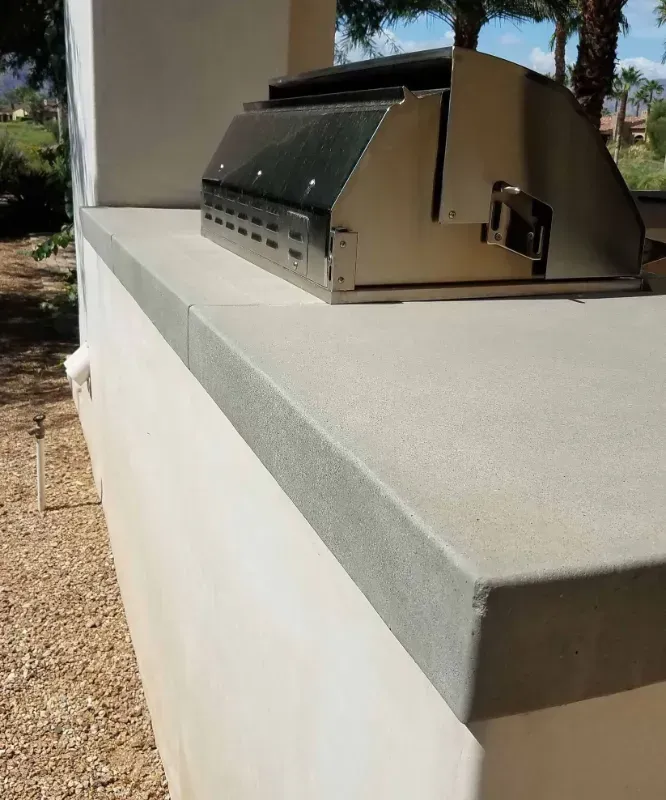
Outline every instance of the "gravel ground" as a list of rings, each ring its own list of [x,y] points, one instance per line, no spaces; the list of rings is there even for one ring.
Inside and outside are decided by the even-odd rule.
[[[29,242],[0,242],[0,797],[4,800],[68,797],[169,798],[164,776],[155,745],[119,593],[104,520],[93,485],[87,452],[61,364],[63,356],[72,350],[72,333],[54,325],[39,305],[59,292],[68,256],[51,261],[47,267],[35,264],[26,253]],[[27,433],[34,413],[46,413],[47,512],[36,512],[34,443]]]

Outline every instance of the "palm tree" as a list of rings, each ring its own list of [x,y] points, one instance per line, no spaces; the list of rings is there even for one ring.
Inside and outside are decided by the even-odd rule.
[[[566,85],[567,81],[566,52],[566,46],[569,39],[580,28],[580,14],[578,2],[574,0],[564,12],[554,15],[555,29],[550,41],[550,48],[554,55],[555,69],[554,79],[561,84]]]
[[[666,0],[658,0],[655,10],[655,14],[657,18],[657,24],[659,28],[666,23]],[[662,63],[666,62],[666,41],[664,45],[665,50],[662,59]]]
[[[574,0],[410,0],[422,8],[427,4],[426,15],[442,20],[450,26],[454,35],[454,45],[473,49],[477,49],[480,30],[491,21],[511,20],[519,22],[527,20],[538,22],[568,16]],[[418,9],[410,15],[413,19],[425,13]]]
[[[645,81],[641,72],[634,67],[623,67],[617,76],[621,89],[621,93],[619,110],[617,115],[615,132],[614,136],[615,142],[614,160],[618,163],[622,142],[622,134],[626,115],[627,103],[630,92]]]
[[[581,0],[581,19],[579,31],[578,57],[574,71],[574,94],[593,125],[598,128],[600,123],[604,99],[611,93],[617,50],[617,44],[622,22],[622,10],[627,0]]]
[[[636,107],[636,112],[637,116],[640,116],[640,110],[642,105],[648,105],[650,102],[650,94],[647,88],[647,82],[643,82],[639,87],[632,97],[632,99]]]
[[[555,65],[555,80],[563,84],[573,86],[572,75],[567,76],[566,57],[566,47],[571,36],[580,31],[582,21],[580,0],[571,0],[565,12],[551,16],[555,24],[555,29],[550,41],[550,48],[554,55]],[[626,36],[629,32],[629,23],[624,13],[621,13],[620,32]]]
[[[608,97],[615,102],[614,112],[617,114],[622,93],[622,87],[618,76],[615,73],[610,91]]]
[[[652,105],[656,96],[663,95],[664,89],[661,83],[657,80],[652,79],[645,82],[644,87],[648,96],[646,103],[647,111],[647,116],[649,117]]]
[[[338,20],[338,30],[342,33],[343,39],[351,45],[367,46],[374,36],[400,21],[408,22],[425,15],[445,21],[453,29],[455,45],[473,49],[477,49],[479,34],[483,26],[492,20],[525,20],[542,21],[566,14],[572,0],[337,0]]]

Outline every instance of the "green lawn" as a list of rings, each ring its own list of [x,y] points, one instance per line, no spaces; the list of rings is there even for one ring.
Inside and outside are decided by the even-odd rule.
[[[0,122],[0,137],[7,135],[14,139],[29,158],[34,159],[38,157],[38,148],[55,143],[55,138],[51,132],[42,126],[36,123],[24,121],[16,122]]]

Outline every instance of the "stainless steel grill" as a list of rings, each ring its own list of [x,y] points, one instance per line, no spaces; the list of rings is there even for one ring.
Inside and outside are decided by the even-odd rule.
[[[245,104],[245,112],[235,117],[204,174],[202,185],[202,234],[253,262],[333,303],[639,289],[644,227],[634,201],[597,132],[591,127],[568,90],[518,65],[458,47],[362,62],[271,82],[268,101]]]

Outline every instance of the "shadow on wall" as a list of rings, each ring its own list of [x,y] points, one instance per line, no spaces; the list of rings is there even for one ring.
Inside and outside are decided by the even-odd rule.
[[[83,241],[77,209],[83,206],[94,205],[96,201],[95,168],[92,162],[95,158],[93,144],[92,131],[86,132],[86,110],[81,104],[82,97],[87,97],[91,104],[90,113],[92,113],[93,93],[93,80],[92,69],[85,70],[74,29],[75,25],[85,25],[87,20],[74,21],[71,11],[72,3],[65,3],[65,30],[68,65],[67,76],[71,171],[75,232],[78,243]],[[84,247],[78,247],[77,252],[77,269],[79,285],[78,298],[85,318],[87,313],[86,300],[85,271],[80,267]],[[93,63],[90,58],[89,65]]]
[[[485,750],[483,776],[480,797],[519,800],[591,800],[596,797],[605,800],[625,800],[630,797],[658,798],[664,796],[663,743],[666,737],[666,684],[660,683],[631,691],[474,725],[473,733]]]

